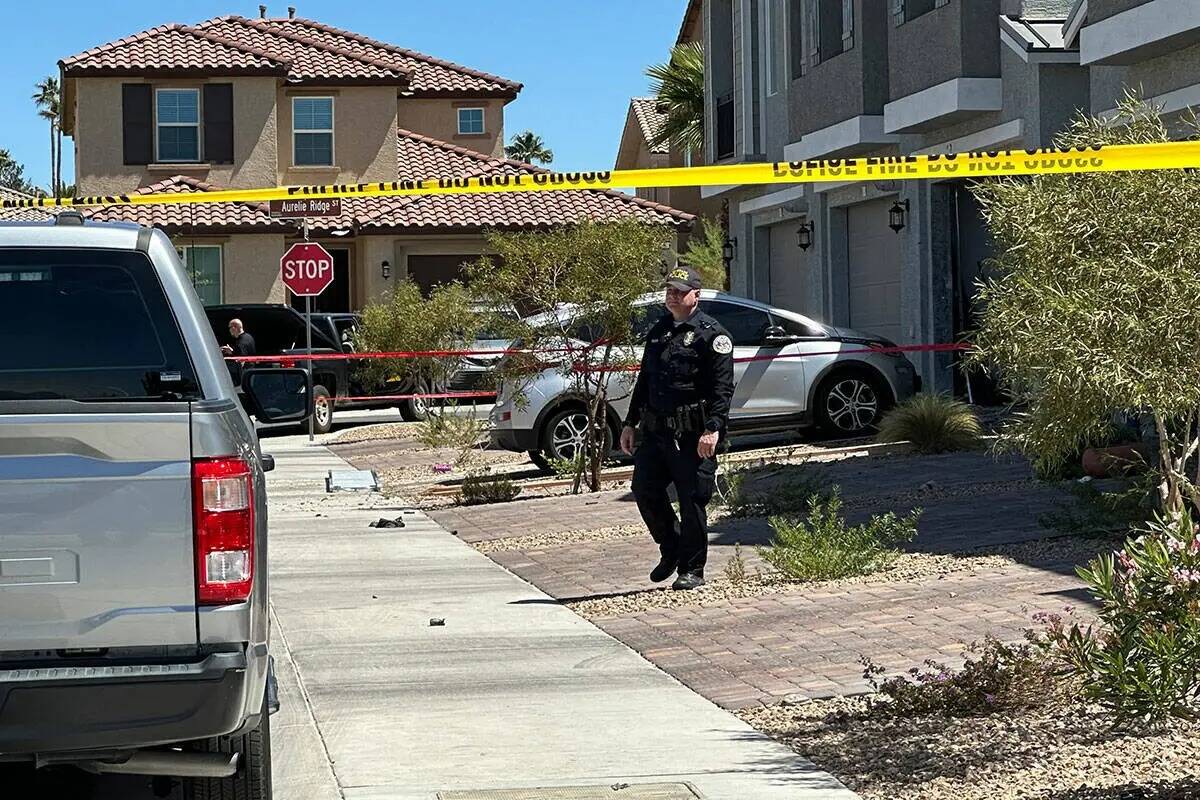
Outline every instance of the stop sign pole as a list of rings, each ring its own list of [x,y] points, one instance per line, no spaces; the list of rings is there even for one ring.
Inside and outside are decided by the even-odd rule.
[[[293,294],[305,297],[306,347],[308,358],[306,362],[311,384],[313,378],[311,313],[312,309],[312,297],[319,295],[333,282],[333,258],[320,244],[309,242],[307,218],[302,218],[302,230],[303,242],[294,244],[287,250],[281,259],[281,276],[283,282]],[[314,414],[309,416],[309,442],[314,440]]]

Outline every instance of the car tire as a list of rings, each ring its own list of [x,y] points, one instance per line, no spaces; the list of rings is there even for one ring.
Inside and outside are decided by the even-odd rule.
[[[234,775],[224,778],[188,778],[183,781],[183,800],[272,800],[270,718],[265,697],[258,726],[239,736],[222,736],[190,743],[187,748],[194,752],[238,754],[238,770]]]
[[[537,466],[540,470],[547,472],[552,471],[551,463],[541,451],[533,450],[527,453],[528,456],[532,463]]]
[[[881,377],[864,370],[838,372],[825,378],[816,392],[814,409],[816,422],[823,431],[829,434],[847,436],[861,436],[875,430],[881,417],[890,404],[889,394]]]
[[[555,412],[548,417],[542,429],[540,440],[542,444],[541,453],[548,469],[553,460],[573,460],[583,442],[583,434],[586,430],[587,422],[587,411],[583,407],[569,406]],[[606,456],[611,452],[614,440],[611,426],[606,426],[605,446]]]
[[[313,432],[323,434],[331,431],[333,426],[334,408],[334,401],[326,387],[317,384],[313,389]]]
[[[423,422],[429,418],[429,401],[424,398],[410,398],[401,401],[398,408],[403,420],[410,422]],[[422,381],[415,386],[411,393],[418,394],[429,394],[428,385]]]

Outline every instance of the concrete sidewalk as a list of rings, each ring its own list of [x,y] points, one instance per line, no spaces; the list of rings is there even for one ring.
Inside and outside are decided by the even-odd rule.
[[[276,456],[277,470],[269,475],[271,527],[271,588],[275,618],[273,642],[282,685],[283,710],[274,719],[276,796],[288,800],[362,799],[433,800],[439,791],[687,782],[710,800],[792,800],[855,797],[830,776],[681,685],[617,641],[465,545],[422,514],[405,512],[403,529],[369,529],[370,520],[402,514],[377,497],[323,494],[325,470],[349,467],[322,447],[310,447],[302,436],[264,438],[263,450]],[[444,618],[445,626],[431,627],[430,618]]]

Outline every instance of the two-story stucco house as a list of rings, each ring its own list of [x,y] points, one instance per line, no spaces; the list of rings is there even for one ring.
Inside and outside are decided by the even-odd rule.
[[[76,186],[80,195],[204,191],[284,185],[372,182],[537,170],[503,157],[504,109],[522,88],[515,82],[300,17],[268,18],[218,17],[194,25],[166,24],[85,51],[60,61],[64,91],[64,131],[74,138]],[[687,227],[692,217],[669,207],[615,192],[576,190],[520,196],[491,194],[343,200],[341,217],[311,220],[311,236],[334,254],[335,283],[316,303],[323,310],[356,310],[405,276],[426,287],[459,275],[459,265],[483,251],[485,229],[537,229],[588,219],[636,218],[651,223]],[[286,302],[289,298],[278,277],[278,258],[299,233],[296,222],[271,218],[265,205],[250,203],[108,206],[88,211],[94,219],[134,221],[163,228],[177,242],[205,302]]]

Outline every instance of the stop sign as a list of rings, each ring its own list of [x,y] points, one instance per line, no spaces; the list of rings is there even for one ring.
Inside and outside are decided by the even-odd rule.
[[[320,245],[315,243],[296,243],[289,248],[281,259],[281,277],[284,284],[297,296],[319,296],[333,281],[334,276],[332,255]]]

